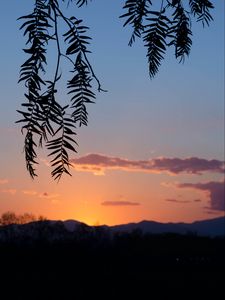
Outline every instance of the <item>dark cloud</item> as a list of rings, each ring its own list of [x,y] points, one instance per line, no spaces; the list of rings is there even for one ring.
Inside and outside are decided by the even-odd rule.
[[[203,200],[199,199],[194,199],[193,202],[201,202]]]
[[[43,198],[50,199],[55,198],[59,196],[59,194],[55,194],[46,192],[44,192],[38,195],[40,196],[38,197]]]
[[[176,174],[183,172],[195,174],[200,174],[203,172],[217,172],[221,173],[224,172],[224,162],[216,160],[208,160],[200,158],[194,157],[190,157],[192,158],[179,159],[181,158],[162,158],[154,159],[152,160],[154,168],[160,171],[167,171]]]
[[[187,200],[182,200],[174,198],[167,198],[169,199],[165,199],[165,201],[176,203],[184,204],[188,203],[197,202],[201,202],[201,199]],[[177,196],[180,197],[180,195]]]
[[[212,215],[218,215],[218,211],[216,211],[210,210],[206,212],[207,214]]]
[[[94,174],[99,175],[104,174],[105,169],[114,169],[128,171],[139,171],[144,172],[155,173],[168,172],[175,175],[184,172],[192,174],[196,174],[200,175],[204,172],[209,172],[224,173],[224,162],[214,159],[210,160],[194,157],[182,159],[178,158],[167,158],[163,157],[147,160],[131,160],[123,158],[106,156],[107,155],[95,154],[89,154],[87,155],[76,159],[72,159],[71,162],[76,170],[81,171],[86,171],[96,173]]]
[[[187,183],[177,184],[177,187],[182,188],[190,188],[204,191],[208,193],[210,201],[210,209],[216,210],[223,211],[225,210],[225,202],[224,198],[225,194],[225,182],[223,181],[216,182],[212,181],[211,182],[203,183]]]
[[[165,201],[177,203],[184,204],[192,202],[189,200],[181,200],[170,198],[169,199],[165,199]]]
[[[141,204],[137,202],[123,201],[104,201],[106,202],[102,202],[101,205],[106,206],[137,206]]]

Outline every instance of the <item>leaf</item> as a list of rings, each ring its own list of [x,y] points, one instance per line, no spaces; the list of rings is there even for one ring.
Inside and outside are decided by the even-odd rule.
[[[147,25],[145,30],[143,39],[147,48],[147,54],[149,65],[149,72],[150,78],[153,78],[157,73],[161,64],[161,62],[164,57],[166,49],[166,40],[168,28],[167,22],[167,18],[163,15],[163,11],[157,15],[155,11],[151,11],[150,13],[159,17],[157,18],[148,18],[147,20],[151,22],[151,23]]]
[[[129,41],[128,45],[131,46],[135,41],[136,37],[140,38],[144,30],[144,27],[143,22],[148,13],[148,6],[151,5],[151,1],[143,0],[139,0],[133,1],[128,0],[127,2],[126,0],[124,7],[122,8],[128,10],[128,12],[120,16],[120,18],[127,18],[127,19],[123,25],[124,27],[129,24],[133,27],[133,32]]]
[[[70,150],[74,152],[76,152],[75,148],[69,143],[65,140],[63,142],[63,146],[64,146]]]

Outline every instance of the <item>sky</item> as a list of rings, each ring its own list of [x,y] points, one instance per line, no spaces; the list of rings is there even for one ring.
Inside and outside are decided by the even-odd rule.
[[[1,52],[0,60],[1,66],[0,95],[1,99],[0,122],[0,164],[0,214],[6,211],[13,211],[18,214],[26,212],[56,220],[76,219],[90,225],[99,224],[113,225],[144,220],[153,220],[163,222],[187,222],[224,216],[224,1],[215,1],[214,20],[209,27],[203,29],[201,24],[193,24],[193,44],[191,54],[184,64],[180,64],[176,61],[172,52],[167,55],[157,75],[153,80],[149,79],[145,48],[139,40],[133,47],[127,47],[131,31],[123,26],[124,21],[118,18],[122,13],[122,1],[100,0],[91,2],[88,6],[78,10],[72,6],[68,8],[67,13],[84,19],[85,24],[90,27],[89,33],[92,38],[90,60],[103,88],[109,91],[97,94],[96,103],[89,105],[89,126],[77,129],[78,153],[71,156],[72,170],[72,177],[64,176],[58,184],[50,176],[49,161],[45,151],[40,149],[39,154],[38,178],[32,180],[26,170],[23,149],[24,138],[21,134],[19,125],[14,122],[20,118],[16,111],[24,100],[24,86],[18,83],[19,70],[26,57],[22,50],[25,46],[25,40],[19,28],[21,24],[17,18],[28,13],[32,10],[33,1],[23,0],[16,6],[14,1],[5,1],[1,4],[0,19]],[[59,97],[66,97],[66,91],[63,85],[59,84]],[[68,68],[64,63],[60,70],[67,76]]]

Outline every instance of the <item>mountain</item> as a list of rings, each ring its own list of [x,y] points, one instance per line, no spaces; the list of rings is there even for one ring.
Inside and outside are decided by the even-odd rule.
[[[192,233],[196,234],[200,236],[225,236],[225,217],[220,217],[218,218],[210,219],[208,220],[196,221],[192,223],[171,223],[173,222],[166,223],[162,223],[154,221],[149,221],[145,220],[137,223],[131,223],[112,226],[103,225],[99,226],[89,226],[84,223],[73,220],[69,220],[63,221],[64,226],[68,231],[73,232],[82,228],[86,228],[86,231],[90,231],[94,232],[96,230],[108,231],[113,233],[118,232],[126,232],[130,233],[135,230],[139,230],[145,234],[146,233],[158,234],[165,233],[172,233],[183,234]]]
[[[0,226],[0,241],[15,240],[26,240],[30,241],[35,240],[59,241],[65,239],[82,239],[98,237],[110,239],[116,233],[131,233],[134,231],[139,231],[145,234],[147,233],[154,234],[170,233],[185,234],[196,234],[199,236],[207,236],[211,237],[218,236],[225,236],[225,217],[222,217],[213,219],[193,222],[194,223],[163,223],[152,221],[143,221],[138,223],[134,223],[112,226],[102,225],[104,226],[89,226],[86,224],[75,220],[57,221],[49,220],[51,221],[43,221],[33,222],[21,225],[17,224],[13,224],[4,226]]]
[[[176,233],[181,234],[194,233],[201,236],[225,236],[225,217],[220,217],[213,219],[200,221],[196,221],[192,223],[163,223],[152,221],[144,221],[137,223],[132,223],[121,225],[112,226],[111,229],[115,232],[131,232],[135,230],[140,230],[144,233],[160,234],[163,233]]]
[[[107,231],[112,233],[121,232],[126,232],[130,233],[135,230],[139,230],[145,234],[148,233],[156,234],[167,233],[174,233],[181,234],[194,233],[201,236],[225,236],[225,217],[220,217],[212,219],[200,221],[196,221],[192,223],[171,223],[173,222],[166,223],[162,223],[154,221],[149,221],[145,220],[137,223],[131,223],[112,226],[103,225],[99,226],[89,226],[84,223],[73,220],[69,220],[63,221],[64,226],[68,231],[73,232],[82,228],[86,228],[87,231],[94,231],[98,230]],[[61,221],[57,221],[58,223]]]
[[[90,227],[84,223],[74,220],[70,219],[70,220],[63,221],[64,226],[68,231],[72,232],[76,230],[81,226],[85,226]],[[59,220],[58,222],[60,222]]]
[[[192,231],[196,231],[199,235],[206,235],[213,236],[217,235],[220,236],[224,236],[225,234],[225,217],[221,217],[219,218],[211,219],[209,220],[197,221],[189,225]]]

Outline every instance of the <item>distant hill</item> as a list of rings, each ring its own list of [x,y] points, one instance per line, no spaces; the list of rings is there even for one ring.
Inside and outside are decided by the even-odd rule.
[[[4,226],[0,226],[0,241],[4,241],[16,239],[40,240],[41,239],[52,241],[75,238],[75,237],[82,238],[94,237],[96,234],[104,236],[109,238],[116,233],[120,232],[125,233],[130,233],[137,230],[145,234],[147,233],[154,234],[170,233],[185,234],[196,234],[199,236],[206,236],[210,237],[221,236],[225,236],[225,217],[221,217],[213,219],[193,222],[194,223],[163,223],[152,221],[143,221],[138,223],[134,223],[112,226],[102,225],[104,226],[89,226],[86,224],[75,220],[57,221],[50,220],[33,222],[21,225],[15,224]]]
[[[92,231],[96,229],[100,229],[111,232],[127,232],[129,233],[135,230],[139,230],[145,234],[146,233],[158,234],[165,233],[174,233],[181,234],[194,233],[200,236],[225,236],[225,217],[218,217],[220,218],[208,219],[209,220],[196,221],[192,223],[171,223],[173,222],[166,223],[162,223],[154,221],[149,221],[145,220],[137,223],[131,223],[112,226],[103,225],[101,226],[89,226],[84,223],[77,221],[73,220],[69,220],[63,221],[64,227],[70,232],[86,228],[87,231]],[[60,221],[51,221],[54,222],[62,222]]]
[[[159,234],[164,233],[176,233],[180,234],[195,233],[201,236],[225,236],[225,217],[220,217],[213,219],[200,221],[196,221],[192,223],[163,223],[152,221],[144,221],[137,223],[132,223],[121,225],[112,226],[111,229],[115,232],[131,232],[138,229],[145,233]]]

